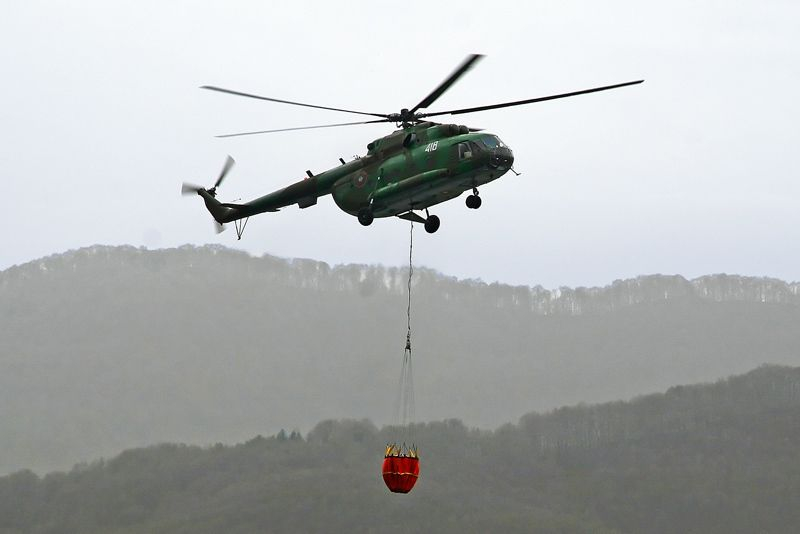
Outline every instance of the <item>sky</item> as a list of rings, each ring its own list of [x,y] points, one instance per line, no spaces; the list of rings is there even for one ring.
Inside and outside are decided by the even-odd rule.
[[[471,52],[487,56],[428,110],[435,111],[535,97],[644,78],[644,85],[513,108],[456,116],[453,120],[493,132],[513,149],[518,176],[508,175],[481,188],[482,208],[467,210],[462,197],[431,209],[443,222],[436,235],[415,231],[415,262],[456,277],[544,287],[605,285],[616,279],[661,272],[692,277],[719,272],[800,280],[800,152],[800,33],[800,3],[764,1],[355,2],[7,1],[0,22],[0,181],[5,202],[0,214],[0,269],[75,248],[100,244],[157,248],[218,243],[260,255],[311,258],[331,263],[405,264],[408,252],[408,221],[380,219],[366,229],[326,197],[305,211],[294,207],[252,218],[240,242],[232,228],[218,236],[200,199],[179,196],[181,181],[212,185],[228,153],[238,162],[219,191],[222,201],[250,200],[302,178],[307,168],[317,173],[366,152],[366,144],[393,129],[381,124],[221,139],[216,134],[358,120],[357,116],[253,100],[198,89],[205,84],[320,105],[389,113],[417,104]]]

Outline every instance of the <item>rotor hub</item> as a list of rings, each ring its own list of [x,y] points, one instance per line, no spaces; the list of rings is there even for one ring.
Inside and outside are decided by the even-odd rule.
[[[404,125],[408,125],[420,122],[421,118],[419,117],[417,113],[411,112],[408,108],[404,108],[398,113],[387,114],[387,120],[396,123],[400,123]]]

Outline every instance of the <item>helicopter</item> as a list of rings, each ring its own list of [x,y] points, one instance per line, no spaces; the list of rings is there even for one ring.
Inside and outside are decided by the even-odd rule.
[[[247,203],[222,203],[216,199],[217,190],[235,162],[229,155],[215,184],[210,189],[187,183],[182,184],[182,195],[200,195],[216,223],[218,232],[224,229],[223,224],[234,222],[239,240],[250,216],[266,212],[277,212],[282,208],[296,204],[302,209],[316,205],[319,197],[330,194],[338,207],[345,212],[356,217],[361,225],[370,226],[376,218],[395,217],[423,224],[428,233],[435,233],[440,227],[440,218],[429,213],[429,208],[457,197],[466,191],[472,191],[466,198],[466,207],[477,210],[482,203],[478,188],[501,177],[513,169],[514,157],[512,150],[495,135],[476,128],[454,124],[443,124],[427,120],[433,116],[458,115],[552,100],[640,84],[645,80],[639,80],[530,99],[437,112],[424,112],[484,56],[472,53],[442,82],[426,97],[410,109],[404,108],[398,113],[375,113],[296,102],[206,85],[202,89],[259,100],[368,116],[378,118],[363,121],[226,134],[216,137],[229,137],[378,123],[394,123],[397,130],[368,144],[366,154],[347,162],[339,157],[340,165],[317,174],[307,170],[305,178]]]

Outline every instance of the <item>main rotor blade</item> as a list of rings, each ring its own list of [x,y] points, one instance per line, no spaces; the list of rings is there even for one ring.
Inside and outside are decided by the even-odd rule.
[[[471,54],[457,67],[455,71],[437,87],[424,99],[409,112],[414,113],[419,109],[426,108],[439,98],[451,86],[462,76],[479,60],[485,56],[478,54]]]
[[[387,118],[388,114],[380,114],[337,108],[309,104],[279,99],[263,96],[241,92],[213,86],[204,85],[199,88],[235,95],[247,97],[262,100],[288,104],[306,107],[336,111],[357,114]]]
[[[551,100],[569,97],[623,87],[642,83],[645,80],[639,80],[589,89],[561,94],[535,98],[524,100],[483,106],[431,113],[424,113],[417,115],[421,118],[448,114],[454,115],[507,107],[522,105]]]
[[[297,127],[268,130],[218,135],[214,137],[222,138],[269,133],[301,130],[336,127],[352,125],[356,125],[377,123],[392,122],[388,119],[381,119],[378,120],[344,123],[321,125]]]
[[[234,159],[228,154],[226,161],[220,174],[218,178],[213,187],[214,189],[219,186],[227,174],[235,163]]]

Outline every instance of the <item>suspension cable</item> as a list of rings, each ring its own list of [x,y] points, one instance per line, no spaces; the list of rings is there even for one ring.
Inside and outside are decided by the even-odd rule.
[[[400,378],[398,386],[397,407],[397,417],[398,423],[402,426],[409,424],[414,417],[415,406],[414,397],[412,357],[411,338],[411,316],[412,294],[413,266],[413,222],[411,222],[410,234],[409,253],[408,293],[407,314],[407,335]]]
[[[407,333],[406,350],[411,350],[411,305],[412,293],[411,289],[413,273],[413,264],[412,260],[413,248],[413,221],[411,221],[410,232],[409,261],[408,291],[407,321]]]

